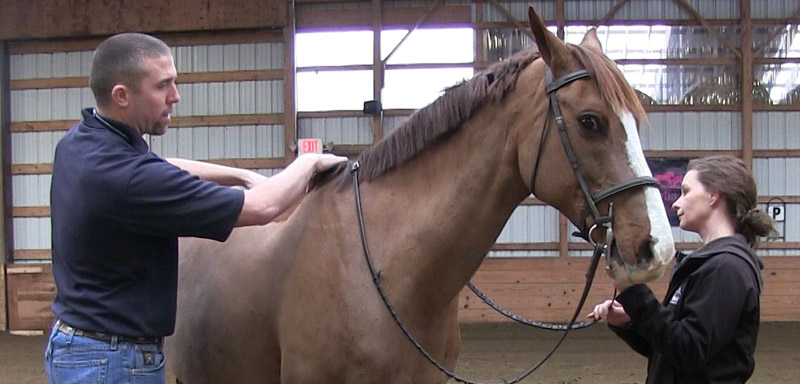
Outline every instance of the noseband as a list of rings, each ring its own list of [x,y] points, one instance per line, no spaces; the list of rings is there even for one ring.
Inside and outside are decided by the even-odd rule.
[[[546,90],[549,95],[549,108],[542,132],[531,179],[531,191],[535,194],[535,184],[539,161],[547,131],[547,123],[550,112],[552,112],[566,154],[585,199],[586,205],[581,216],[580,229],[576,234],[598,247],[608,248],[614,240],[613,229],[613,203],[609,203],[608,213],[604,216],[598,211],[597,204],[610,197],[634,188],[650,186],[659,187],[659,182],[652,177],[637,177],[612,186],[595,194],[590,189],[579,164],[567,133],[566,126],[556,95],[557,90],[579,79],[591,78],[585,69],[574,72],[553,81],[552,71],[547,67],[546,74],[547,85]],[[605,229],[605,238],[600,242],[593,241],[592,233],[597,229]],[[594,223],[590,226],[586,226],[587,218],[591,213]]]

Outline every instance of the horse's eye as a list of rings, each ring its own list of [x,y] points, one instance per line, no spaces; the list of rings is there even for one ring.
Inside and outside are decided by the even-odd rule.
[[[598,134],[603,132],[603,126],[601,121],[596,117],[592,115],[583,115],[578,118],[578,120],[581,126],[584,130],[590,133]]]

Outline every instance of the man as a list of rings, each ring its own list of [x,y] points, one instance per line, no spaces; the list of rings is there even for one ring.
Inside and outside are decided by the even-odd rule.
[[[267,224],[299,200],[313,174],[343,162],[346,158],[330,155],[302,155],[282,172],[268,179],[254,172],[189,160],[174,159],[164,160],[151,152],[141,135],[163,135],[170,123],[172,106],[181,100],[175,82],[177,74],[170,48],[162,41],[144,34],[126,33],[107,38],[95,51],[90,78],[90,85],[98,107],[83,109],[81,122],[71,129],[58,144],[54,157],[51,202],[53,269],[58,293],[52,307],[56,320],[46,350],[46,372],[51,383],[77,382],[142,383],[164,383],[164,376],[161,340],[174,331],[177,290],[178,236],[194,236],[224,241],[235,226]],[[220,185],[240,185],[245,190]]]

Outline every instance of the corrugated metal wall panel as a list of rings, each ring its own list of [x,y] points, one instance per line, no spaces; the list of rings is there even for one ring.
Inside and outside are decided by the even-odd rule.
[[[80,118],[80,108],[94,106],[94,96],[88,87],[83,88],[30,89],[11,91],[11,113],[10,117],[12,122],[31,121],[43,121],[69,119],[76,120]]]
[[[24,207],[49,206],[49,194],[51,182],[51,177],[48,173],[47,175],[16,175],[12,176],[13,194],[12,200],[15,207]]]
[[[800,177],[798,177],[800,170],[800,158],[755,158],[753,162],[753,171],[757,185],[759,195],[775,196],[790,195],[800,195]]]
[[[64,131],[53,131],[51,132],[16,132],[11,134],[11,151],[13,164],[27,164],[50,163],[53,159],[55,147],[58,141],[62,138],[65,133]]]
[[[180,46],[172,47],[178,73],[185,73],[219,71],[262,70],[275,69],[283,69],[283,42],[266,42],[257,43],[214,45]],[[72,77],[89,76],[93,51],[41,53],[10,55],[10,76],[12,80],[24,79]]]
[[[371,117],[334,117],[332,118],[302,118],[298,119],[298,138],[319,138],[326,144],[331,142],[342,145],[367,145],[372,144]]]
[[[786,19],[798,9],[800,9],[800,0],[751,0],[751,14],[753,19],[766,18]]]
[[[506,1],[498,2],[512,14],[517,21],[527,22],[528,18],[528,7],[532,6],[540,17],[546,21],[555,21],[555,1],[540,0],[540,1],[521,2],[517,1],[512,2]],[[503,12],[490,2],[483,2],[483,22],[505,22],[509,21]]]
[[[284,149],[284,125],[236,125],[237,126],[201,127],[190,127],[170,128],[167,134],[160,136],[150,136],[151,151],[163,157],[178,157],[196,160],[210,160],[236,158],[250,159],[259,158],[280,158],[285,156]]]
[[[207,83],[179,84],[178,89],[181,96],[181,102],[175,105],[173,111],[173,116],[197,116],[220,115],[255,114],[270,114],[283,113],[283,80],[269,80],[264,81],[219,82]]]
[[[49,216],[45,218],[31,217],[26,217],[24,218],[14,218],[12,222],[14,227],[14,245],[15,249],[51,249],[51,228]]]
[[[755,150],[772,149],[800,149],[800,112],[791,112],[775,111],[773,112],[754,112],[753,117],[753,146]]]
[[[655,20],[690,19],[691,15],[673,0],[630,0],[621,6],[614,15],[612,20]],[[576,20],[587,21],[600,20],[607,15],[610,10],[618,2],[614,0],[589,1],[582,0],[566,0],[565,5],[565,20]],[[706,19],[735,19],[739,17],[739,5],[738,0],[689,0],[688,3]]]
[[[545,242],[557,242],[559,238],[558,227],[558,211],[551,207],[540,205],[524,205],[516,208],[498,237],[497,243],[522,243]]]
[[[740,113],[736,112],[653,112],[648,115],[651,127],[644,127],[639,131],[643,149],[648,150],[735,150],[741,148],[741,130]]]

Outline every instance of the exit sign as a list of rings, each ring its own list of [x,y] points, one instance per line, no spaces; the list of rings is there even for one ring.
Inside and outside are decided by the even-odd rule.
[[[306,153],[323,153],[323,147],[321,139],[298,139],[298,156]]]

